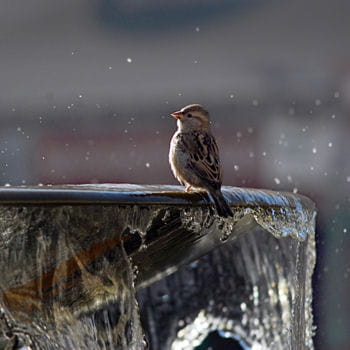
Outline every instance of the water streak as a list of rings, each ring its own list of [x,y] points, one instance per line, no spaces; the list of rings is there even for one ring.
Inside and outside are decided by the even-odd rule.
[[[232,188],[224,188],[224,194],[232,207],[235,216],[231,219],[223,219],[217,216],[205,193],[185,194],[176,186],[97,185],[39,188],[0,189],[0,264],[7,267],[0,276],[0,344],[16,344],[47,349],[141,349],[145,347],[144,331],[152,349],[188,349],[198,344],[212,330],[220,330],[223,334],[240,339],[248,349],[312,349],[311,277],[315,263],[314,230],[315,211],[313,203],[305,197],[268,191]]]

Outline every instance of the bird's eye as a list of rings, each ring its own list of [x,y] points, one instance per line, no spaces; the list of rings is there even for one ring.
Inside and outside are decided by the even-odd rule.
[[[193,115],[189,113],[187,116],[189,118],[193,117],[191,116]]]

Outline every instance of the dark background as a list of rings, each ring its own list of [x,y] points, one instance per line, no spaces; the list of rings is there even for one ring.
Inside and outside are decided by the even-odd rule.
[[[167,159],[169,140],[176,127],[169,113],[189,103],[203,103],[211,113],[214,133],[219,143],[224,171],[224,184],[248,187],[260,187],[298,192],[311,196],[319,208],[317,236],[318,264],[314,279],[315,297],[316,349],[350,349],[350,261],[348,253],[350,246],[350,164],[349,160],[350,102],[350,2],[343,0],[278,1],[268,0],[214,0],[165,2],[157,0],[60,0],[3,1],[0,10],[0,184],[20,185],[111,182],[175,184]]]

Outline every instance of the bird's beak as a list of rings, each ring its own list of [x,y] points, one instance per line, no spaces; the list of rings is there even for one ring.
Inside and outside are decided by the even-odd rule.
[[[180,119],[183,114],[181,111],[177,111],[173,113],[172,112],[171,116],[177,119]]]

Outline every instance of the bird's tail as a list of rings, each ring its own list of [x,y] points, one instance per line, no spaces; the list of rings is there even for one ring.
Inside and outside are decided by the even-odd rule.
[[[213,198],[218,215],[222,217],[226,217],[233,216],[233,213],[227,202],[224,197],[220,189],[213,191],[210,192],[212,198]]]

